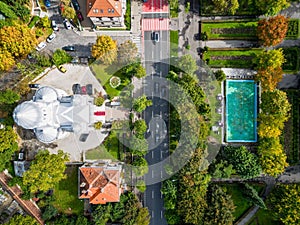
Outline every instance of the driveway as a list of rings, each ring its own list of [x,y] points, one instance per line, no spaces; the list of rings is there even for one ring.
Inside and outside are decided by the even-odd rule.
[[[66,64],[63,66],[67,69],[67,73],[61,73],[56,67],[50,71],[43,77],[35,82],[46,86],[46,85],[66,91],[66,93],[72,95],[72,86],[74,83],[78,83],[82,85],[91,84],[93,85],[93,90],[107,94],[103,88],[99,83],[92,73],[88,66]],[[100,145],[108,134],[104,134],[97,130],[91,131],[86,141],[87,142],[79,142],[79,136],[71,132],[65,139],[59,140],[55,143],[57,146],[53,148],[48,148],[51,153],[55,153],[60,149],[67,153],[69,153],[71,161],[81,161],[83,160],[82,156],[85,151],[92,149]]]

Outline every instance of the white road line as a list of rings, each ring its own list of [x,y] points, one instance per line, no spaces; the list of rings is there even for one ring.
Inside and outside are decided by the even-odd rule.
[[[152,178],[154,178],[154,171],[152,169]]]
[[[152,151],[152,160],[154,157],[154,151]]]
[[[161,169],[161,179],[163,176],[162,170]]]
[[[160,159],[164,158],[163,157],[162,154],[163,152],[161,150],[160,155]]]
[[[154,199],[154,191],[152,191],[152,199]]]
[[[152,60],[154,56],[154,52],[152,50]]]
[[[153,110],[152,112],[152,119],[153,117]]]
[[[161,213],[161,218],[163,218],[163,211],[161,211],[161,212],[160,215]]]
[[[161,199],[163,199],[163,195],[161,191],[160,194]]]
[[[154,218],[154,212],[153,210],[151,214],[152,218]]]

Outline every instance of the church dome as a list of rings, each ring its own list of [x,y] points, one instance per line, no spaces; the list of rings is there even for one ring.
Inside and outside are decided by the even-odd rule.
[[[26,129],[33,129],[37,127],[38,127],[41,122],[42,118],[42,113],[40,108],[39,105],[31,101],[27,102],[24,102],[16,107],[13,113],[13,117],[15,122],[20,126],[21,126]]]
[[[50,127],[42,127],[44,128],[39,128],[34,130],[35,133],[38,140],[44,143],[50,143],[56,140],[58,135],[58,130],[56,128]]]
[[[48,102],[52,102],[56,100],[57,100],[58,96],[57,93],[55,89],[50,87],[49,87],[46,86],[42,87],[36,91],[35,96],[35,100],[38,101]]]

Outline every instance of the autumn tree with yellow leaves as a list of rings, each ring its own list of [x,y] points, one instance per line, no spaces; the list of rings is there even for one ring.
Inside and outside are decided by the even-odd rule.
[[[118,51],[117,42],[110,37],[111,36],[104,35],[100,35],[99,37],[98,35],[96,42],[92,47],[92,56],[97,59],[98,59],[104,63],[105,64],[111,64],[116,60],[118,53]]]

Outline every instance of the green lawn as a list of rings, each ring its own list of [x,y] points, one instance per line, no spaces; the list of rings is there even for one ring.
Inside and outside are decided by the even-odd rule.
[[[127,86],[130,82],[130,79],[120,72],[121,68],[117,65],[116,64],[110,65],[106,65],[99,62],[98,62],[91,64],[91,68],[94,73],[94,74],[104,88],[110,98],[112,98],[119,95],[122,89]],[[114,75],[121,78],[121,85],[116,88],[112,88],[109,83],[110,78]]]
[[[253,205],[247,201],[243,195],[242,192],[240,185],[237,183],[233,183],[235,184],[229,184],[221,185],[226,187],[227,191],[232,197],[234,203],[236,207],[234,214],[233,214],[237,222],[237,220]],[[263,189],[265,185],[259,184],[251,184],[260,194]]]
[[[120,143],[116,135],[117,135],[116,132],[111,132],[101,145],[94,149],[90,150],[86,152],[86,159],[94,160],[97,159],[105,159],[120,160],[119,145]]]
[[[83,201],[78,199],[78,167],[76,166],[68,166],[65,172],[67,174],[67,178],[61,181],[55,186],[54,190],[54,194],[55,200],[52,204],[61,212],[63,212],[67,214],[74,214],[81,215],[83,212]],[[71,210],[68,209],[71,208]]]
[[[173,18],[177,18],[178,16],[179,6],[178,1],[180,0],[171,0],[169,1],[170,13],[170,17]]]
[[[178,35],[178,31],[175,31],[171,30],[170,33],[170,49],[171,57],[178,57],[178,39],[179,39]]]
[[[203,60],[207,60],[208,58],[209,62],[208,65],[212,67],[219,68],[223,67],[234,68],[253,68],[254,65],[251,61],[254,56],[255,58],[255,54],[256,54],[262,51],[262,49],[241,50],[231,50],[225,49],[223,50],[210,50],[204,54]],[[215,57],[220,57],[218,58],[213,58]]]
[[[247,225],[279,225],[282,224],[278,221],[273,220],[273,218],[270,211],[262,209],[259,209],[257,213],[256,213],[254,217]]]
[[[217,22],[209,23],[205,22],[201,24],[201,32],[207,32],[208,36],[208,39],[257,39],[256,31],[257,27],[257,22],[255,21],[249,21],[245,22]]]

